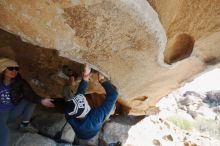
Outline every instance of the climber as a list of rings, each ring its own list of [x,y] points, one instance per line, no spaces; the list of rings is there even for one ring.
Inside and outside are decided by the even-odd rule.
[[[102,105],[96,108],[91,108],[86,99],[84,95],[87,87],[90,76],[91,69],[90,68],[88,64],[85,64],[84,68],[84,72],[82,74],[82,79],[75,94],[70,96],[66,96],[66,111],[65,109],[66,114],[66,118],[69,123],[72,127],[76,135],[75,139],[74,144],[89,145],[98,145],[97,140],[96,140],[99,134],[99,130],[100,130],[106,118],[110,113],[115,104],[116,101],[118,96],[118,93],[114,85],[111,84],[109,80],[105,78],[103,74],[99,73],[98,74],[98,80],[101,85],[102,85],[106,92],[106,96],[104,101]]]
[[[54,107],[54,105],[51,98],[43,98],[39,96],[35,93],[27,82],[23,79],[22,79],[20,74],[19,73],[19,66],[16,61],[6,58],[1,58],[0,61],[0,146],[7,146],[8,144],[9,136],[8,132],[9,132],[7,124],[11,122],[15,122],[16,118],[20,116],[22,116],[22,121],[19,127],[19,130],[23,132],[28,132],[35,133],[39,131],[31,125],[30,122],[31,117],[33,112],[35,108],[35,104],[37,103],[41,103],[43,105],[47,107]]]

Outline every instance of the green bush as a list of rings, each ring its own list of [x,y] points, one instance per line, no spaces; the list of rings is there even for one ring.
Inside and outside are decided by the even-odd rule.
[[[169,117],[166,119],[180,128],[185,130],[188,131],[192,131],[193,127],[193,123],[180,117],[176,116],[173,116]]]

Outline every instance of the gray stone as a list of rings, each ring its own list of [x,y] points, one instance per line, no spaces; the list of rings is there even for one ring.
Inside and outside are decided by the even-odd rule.
[[[66,121],[64,114],[54,113],[46,113],[46,112],[42,114],[37,114],[36,118],[34,119],[32,123],[35,127],[39,129],[40,133],[42,133],[53,137],[54,136],[59,132],[60,132]],[[71,126],[67,123],[62,133],[62,135],[61,139],[65,140],[71,143],[74,141],[75,135],[75,134]]]
[[[129,116],[119,116],[114,118],[109,122],[105,123],[105,125],[104,125],[101,133],[100,134],[101,145],[103,146],[108,144],[111,143],[115,143],[119,141],[123,144],[122,145],[125,143],[128,137],[128,132],[132,125],[134,125],[139,121],[145,117],[141,116],[139,117]]]
[[[16,133],[15,131],[14,136],[14,138],[16,134],[17,138],[16,140],[11,140],[10,145],[13,146],[71,146],[71,144],[59,144],[54,141],[53,140],[42,136],[37,134],[25,133]]]
[[[220,104],[220,90],[215,90],[217,91],[210,91],[206,93],[206,95],[205,102],[210,103],[215,103],[214,106],[216,106]]]

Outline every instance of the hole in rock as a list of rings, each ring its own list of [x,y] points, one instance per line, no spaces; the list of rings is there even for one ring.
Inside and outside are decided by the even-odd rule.
[[[186,58],[190,56],[193,50],[194,45],[195,41],[193,37],[185,33],[182,33],[177,35],[169,41],[165,50],[164,51],[164,62],[168,64],[172,64],[176,62]]]

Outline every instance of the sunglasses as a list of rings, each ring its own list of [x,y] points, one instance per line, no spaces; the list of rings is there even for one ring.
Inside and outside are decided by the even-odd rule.
[[[14,71],[19,71],[19,67],[8,67],[6,68],[10,71],[16,70]]]

